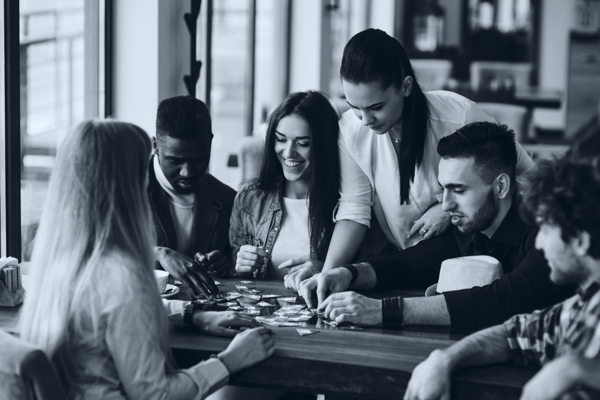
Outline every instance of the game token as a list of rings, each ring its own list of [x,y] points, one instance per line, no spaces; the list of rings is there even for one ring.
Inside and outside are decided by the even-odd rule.
[[[276,298],[283,297],[282,295],[270,294],[266,294],[262,296],[264,300],[265,299]]]
[[[224,305],[228,307],[238,306],[237,300],[236,302],[226,302]]]
[[[244,291],[251,294],[258,294],[265,290],[259,290],[252,288],[248,289],[241,289],[241,291]]]
[[[261,300],[261,296],[259,295],[248,294],[244,294],[241,296],[252,299],[256,301],[260,301]]]
[[[247,286],[236,285],[237,290],[246,290],[248,289]]]
[[[287,322],[287,321],[282,323],[278,326],[283,327],[297,327],[302,325],[298,322]]]
[[[349,330],[362,331],[365,329],[359,326],[338,326],[338,329],[345,330]]]
[[[230,309],[234,311],[243,311],[244,309],[244,307],[240,306],[229,306],[229,310]]]
[[[298,328],[297,330],[300,335],[303,336],[309,335],[317,333],[318,333],[321,331],[308,329]]]
[[[250,281],[240,281],[240,283],[245,285],[246,284],[251,284],[254,282]]]
[[[274,305],[264,301],[262,301],[256,304],[257,306],[266,307],[273,307]]]
[[[204,299],[198,299],[193,301],[198,304],[212,304],[216,302],[214,300]]]
[[[242,294],[235,292],[229,292],[224,294],[224,299],[228,300],[232,300],[237,298],[242,297]]]
[[[297,301],[297,297],[282,297],[281,300],[287,302],[295,303]]]
[[[250,315],[260,315],[260,310],[252,310],[246,309],[246,313]]]

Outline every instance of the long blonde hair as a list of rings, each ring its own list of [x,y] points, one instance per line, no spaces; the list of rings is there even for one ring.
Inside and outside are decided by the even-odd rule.
[[[22,310],[20,323],[21,337],[42,348],[51,358],[63,346],[74,340],[86,340],[83,336],[98,333],[101,313],[112,305],[122,304],[133,290],[136,296],[144,296],[144,312],[148,311],[148,317],[156,320],[156,330],[150,335],[156,335],[167,358],[168,321],[160,300],[153,272],[152,231],[146,190],[147,182],[147,167],[151,150],[150,138],[142,129],[132,124],[111,120],[88,120],[74,127],[65,139],[58,153],[32,254],[31,281]]]

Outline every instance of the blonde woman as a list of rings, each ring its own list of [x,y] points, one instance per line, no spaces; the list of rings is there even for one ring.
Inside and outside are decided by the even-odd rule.
[[[131,124],[114,121],[87,121],[74,128],[60,148],[32,256],[32,281],[21,315],[21,337],[42,348],[55,364],[70,399],[201,399],[225,384],[229,375],[263,360],[272,354],[274,343],[265,328],[249,329],[235,337],[227,349],[214,358],[186,370],[175,370],[171,364],[168,343],[169,326],[167,312],[172,320],[182,321],[184,302],[161,302],[153,272],[152,230],[146,194],[148,162],[151,150],[150,140],[143,130]],[[214,314],[195,312],[192,319],[193,324],[208,332],[229,335],[233,332],[228,326],[240,328],[258,326],[248,316],[232,313]]]

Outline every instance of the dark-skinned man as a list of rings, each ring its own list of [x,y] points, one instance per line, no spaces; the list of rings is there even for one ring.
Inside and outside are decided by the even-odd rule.
[[[216,295],[218,291],[212,280],[205,271],[218,276],[228,276],[233,269],[228,236],[229,222],[235,191],[208,173],[213,133],[208,107],[201,100],[188,96],[178,96],[161,101],[158,108],[156,123],[156,136],[153,140],[154,153],[150,162],[148,190],[156,233],[156,255],[161,266],[177,279],[185,283],[197,294]]]

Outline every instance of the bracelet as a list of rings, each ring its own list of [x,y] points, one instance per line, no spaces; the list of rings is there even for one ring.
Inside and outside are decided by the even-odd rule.
[[[355,282],[358,277],[358,271],[356,267],[352,264],[344,264],[346,265],[342,265],[341,268],[345,268],[350,271],[352,275],[352,280],[351,278],[350,285],[351,285]]]
[[[382,321],[384,325],[401,324],[403,319],[403,298],[400,296],[396,297],[387,297],[382,299]]]
[[[192,302],[190,302],[185,306],[183,319],[184,323],[185,329],[191,331],[195,331],[198,329],[193,323],[193,315],[195,308],[195,304]]]

